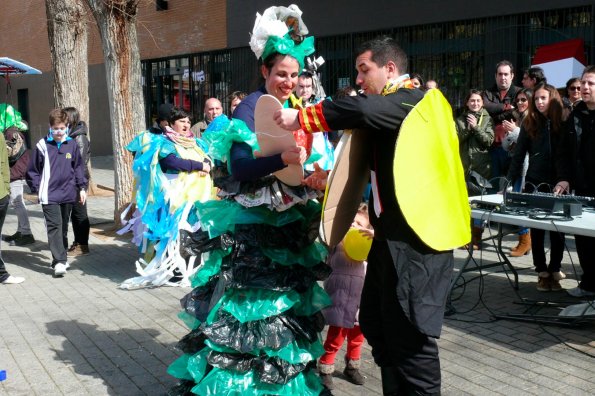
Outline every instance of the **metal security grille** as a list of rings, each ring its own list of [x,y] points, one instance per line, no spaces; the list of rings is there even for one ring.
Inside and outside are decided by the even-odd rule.
[[[336,90],[348,85],[355,86],[354,49],[364,41],[383,35],[394,36],[409,56],[409,72],[421,74],[425,79],[434,79],[454,108],[460,108],[469,89],[484,89],[494,84],[495,63],[504,59],[510,60],[517,70],[516,79],[519,83],[523,70],[530,66],[531,59],[538,46],[574,38],[582,38],[585,42],[586,60],[591,63],[595,58],[594,45],[593,5],[572,8],[427,25],[406,27],[317,38],[317,56],[323,56],[326,62],[320,69],[322,82],[326,93],[332,96]],[[209,97],[217,97],[222,101],[225,114],[229,112],[227,96],[235,90],[250,92],[257,88],[259,79],[258,63],[248,46],[166,59],[143,61],[143,68],[148,122],[153,121],[160,103],[183,104],[191,113],[196,122],[202,118],[204,102]],[[204,81],[201,76],[200,71],[204,72]]]

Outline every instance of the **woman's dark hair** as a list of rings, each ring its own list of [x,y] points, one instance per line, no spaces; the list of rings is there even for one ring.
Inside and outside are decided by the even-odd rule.
[[[62,110],[67,114],[68,119],[68,123],[71,129],[78,125],[80,121],[80,114],[78,110],[74,107],[67,107]]]
[[[521,94],[525,95],[528,101],[528,105],[530,106],[530,102],[532,101],[533,95],[533,89],[529,88],[522,88],[516,93],[513,99],[513,103],[516,103],[517,97]],[[529,107],[527,110],[528,111]]]
[[[248,94],[242,91],[235,91],[228,95],[228,104],[231,109],[232,102],[236,99],[243,100],[247,95]]]
[[[534,87],[533,94],[533,99],[529,101],[529,111],[523,122],[523,126],[531,138],[536,138],[541,128],[546,124],[547,120],[550,120],[551,130],[552,133],[559,133],[561,128],[563,105],[562,100],[556,88],[550,84],[544,83],[540,83]],[[544,115],[540,113],[535,104],[535,96],[537,91],[544,89],[549,93],[549,103],[547,113]]]
[[[482,102],[483,100],[482,92],[480,90],[474,89],[470,89],[464,100],[465,106],[466,108],[468,102],[472,95],[479,95],[481,98],[482,96]]]
[[[422,89],[423,90],[425,86],[425,82],[423,78],[420,74],[416,73],[414,73],[410,75],[410,79],[415,79],[419,81],[420,83],[420,89]]]
[[[339,99],[344,98],[351,95],[352,92],[356,92],[356,91],[353,87],[349,86],[345,86],[345,87],[338,89],[335,93],[332,98],[335,99]]]
[[[580,83],[580,78],[576,77],[571,77],[566,83],[566,95],[569,88],[570,88],[573,83],[578,82]]]
[[[178,107],[172,107],[168,118],[168,122],[169,122],[171,126],[176,121],[180,119],[187,118],[191,119],[190,115],[182,109]]]

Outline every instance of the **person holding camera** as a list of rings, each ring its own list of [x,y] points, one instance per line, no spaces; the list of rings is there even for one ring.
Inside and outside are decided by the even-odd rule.
[[[494,140],[494,133],[493,122],[488,112],[483,106],[483,99],[480,90],[471,89],[467,95],[465,101],[466,107],[459,117],[455,119],[457,132],[459,139],[459,148],[461,159],[465,173],[469,195],[481,195],[487,186],[487,182],[491,177],[491,160],[489,150]],[[472,235],[472,248],[478,251],[481,247],[481,239],[483,228],[481,220],[473,220]]]
[[[492,88],[484,91],[483,96],[484,106],[492,118],[494,126],[494,141],[490,149],[491,162],[491,173],[493,178],[501,177],[499,190],[502,190],[506,184],[504,178],[507,174],[510,162],[510,158],[508,154],[502,147],[502,142],[506,135],[506,131],[503,125],[503,120],[513,120],[513,111],[515,108],[513,100],[520,88],[513,85],[514,77],[514,67],[510,61],[504,60],[496,64],[495,84]]]

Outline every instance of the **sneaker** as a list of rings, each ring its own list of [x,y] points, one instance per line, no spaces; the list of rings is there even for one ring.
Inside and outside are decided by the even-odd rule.
[[[575,287],[575,288],[565,290],[567,291],[567,292],[570,296],[579,298],[586,297],[591,297],[595,296],[595,292],[588,291],[583,289],[579,287]]]
[[[559,280],[555,279],[555,277],[553,277],[550,281],[550,286],[552,291],[558,291],[562,290],[562,287]]]
[[[10,242],[21,237],[21,233],[17,231],[15,234],[11,235],[2,235],[2,240],[6,242]]]
[[[543,277],[539,276],[538,279],[537,285],[536,287],[538,291],[548,291],[552,290],[551,283],[551,277]]]
[[[35,239],[32,234],[27,234],[29,235],[22,235],[18,238],[11,241],[10,244],[12,246],[24,246],[29,245],[35,243]]]
[[[66,262],[67,263],[56,263],[54,267],[54,275],[57,277],[61,277],[65,275],[69,266],[70,265]]]
[[[21,277],[17,277],[15,276],[9,275],[9,277],[5,279],[5,280],[0,283],[5,284],[19,284],[25,281],[25,278]]]
[[[67,255],[73,257],[90,254],[88,245],[83,245],[76,242],[73,242],[73,243],[70,247],[67,252]]]

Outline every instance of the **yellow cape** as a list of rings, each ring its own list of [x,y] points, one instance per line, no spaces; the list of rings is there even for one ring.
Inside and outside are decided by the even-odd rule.
[[[453,249],[468,243],[471,238],[470,231],[470,211],[464,177],[464,173],[459,154],[459,145],[451,107],[440,91],[435,88],[426,93],[424,97],[411,111],[402,123],[395,150],[393,169],[397,199],[406,220],[410,226],[425,244],[438,251]]]

